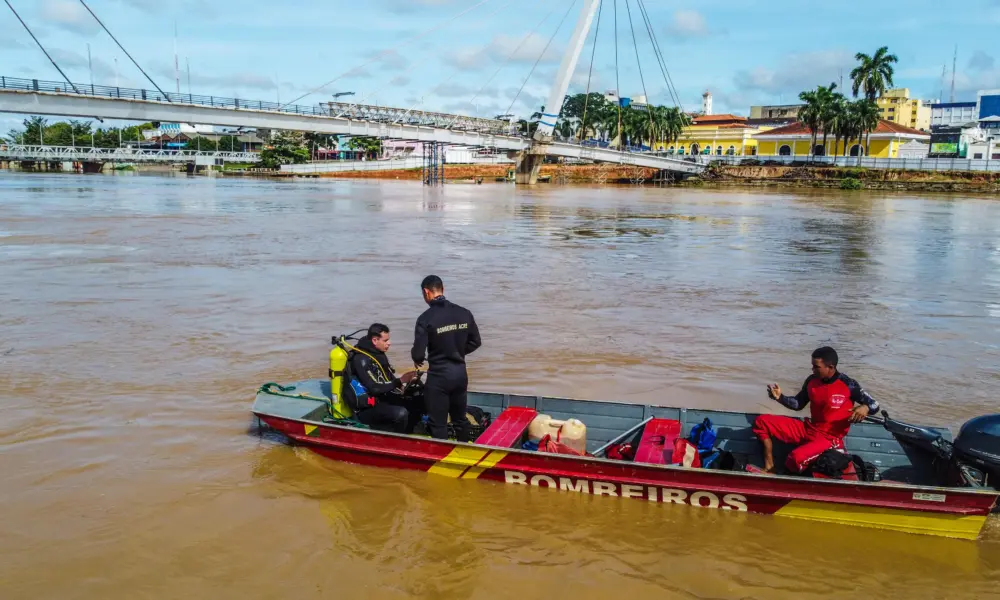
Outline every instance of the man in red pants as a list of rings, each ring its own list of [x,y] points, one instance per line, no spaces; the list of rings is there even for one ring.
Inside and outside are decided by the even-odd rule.
[[[801,410],[810,404],[810,417],[804,420],[778,415],[759,415],[753,424],[753,431],[762,443],[764,454],[764,470],[771,473],[775,472],[772,443],[772,438],[798,446],[789,453],[785,465],[790,472],[801,473],[827,449],[844,449],[843,438],[847,435],[851,423],[861,422],[868,414],[878,411],[879,405],[856,381],[837,371],[838,355],[832,347],[820,347],[812,353],[812,374],[805,381],[800,391],[794,396],[783,395],[778,384],[768,385],[770,398],[793,410]]]

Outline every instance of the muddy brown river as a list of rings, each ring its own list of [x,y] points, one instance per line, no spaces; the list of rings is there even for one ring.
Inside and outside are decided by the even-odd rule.
[[[406,367],[414,320],[423,309],[418,283],[429,272],[443,276],[449,297],[474,311],[485,343],[469,360],[474,389],[752,411],[783,411],[766,397],[765,384],[774,380],[793,392],[808,374],[810,351],[828,343],[840,351],[841,367],[901,418],[955,428],[971,416],[1000,410],[1000,204],[996,198],[827,192],[451,185],[440,190],[394,181],[265,181],[197,177],[0,174],[0,599],[209,598],[986,598],[1000,594],[1000,527],[992,520],[980,542],[955,541],[777,518],[466,481],[333,462],[254,434],[249,408],[260,383],[326,376],[330,336],[382,321],[392,328],[394,364]]]

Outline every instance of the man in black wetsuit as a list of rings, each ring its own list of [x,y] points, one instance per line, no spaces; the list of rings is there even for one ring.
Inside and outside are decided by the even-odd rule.
[[[444,296],[444,284],[438,276],[430,275],[423,280],[421,285],[424,300],[430,306],[416,321],[414,343],[411,353],[414,363],[418,368],[424,364],[425,353],[429,364],[425,393],[425,399],[431,437],[438,439],[447,439],[447,418],[450,414],[458,441],[466,442],[471,441],[471,426],[466,416],[468,377],[464,358],[481,346],[481,338],[472,313],[468,310],[447,300]]]
[[[363,423],[377,429],[405,433],[412,429],[412,417],[404,401],[401,389],[412,377],[412,373],[404,374],[402,379],[396,376],[386,354],[391,344],[389,328],[382,323],[375,323],[370,326],[366,336],[357,343],[357,350],[350,353],[351,366],[354,378],[363,387],[366,394],[358,398],[358,404],[365,406],[355,412],[356,418]]]

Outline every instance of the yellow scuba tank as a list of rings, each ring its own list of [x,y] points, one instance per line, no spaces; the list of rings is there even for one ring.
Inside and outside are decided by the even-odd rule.
[[[349,385],[344,377],[348,359],[348,353],[343,344],[343,338],[333,338],[334,347],[330,352],[330,367],[329,372],[331,379],[331,410],[335,418],[349,418],[353,417],[353,411],[344,401],[342,391],[344,385]]]

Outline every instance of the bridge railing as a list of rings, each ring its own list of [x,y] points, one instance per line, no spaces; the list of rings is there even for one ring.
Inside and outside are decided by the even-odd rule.
[[[0,144],[0,158],[7,160],[42,160],[47,161],[76,160],[154,162],[193,162],[202,159],[216,159],[228,162],[242,162],[251,163],[260,161],[260,153],[227,151],[210,151],[122,148],[113,148],[7,144]]]
[[[349,104],[329,103],[322,105],[292,105],[264,101],[180,93],[161,92],[153,90],[60,82],[0,76],[0,89],[19,91],[69,94],[116,99],[166,102],[242,110],[266,111],[323,117],[337,116],[339,112],[345,112],[344,118],[393,122],[398,115],[394,114],[392,119],[374,119],[365,105],[354,105],[358,109],[345,111],[333,109],[353,106]],[[453,129],[487,132],[502,135],[513,135],[507,123],[493,120],[464,118],[458,115],[451,115],[454,119]],[[406,123],[415,118],[406,111]]]

